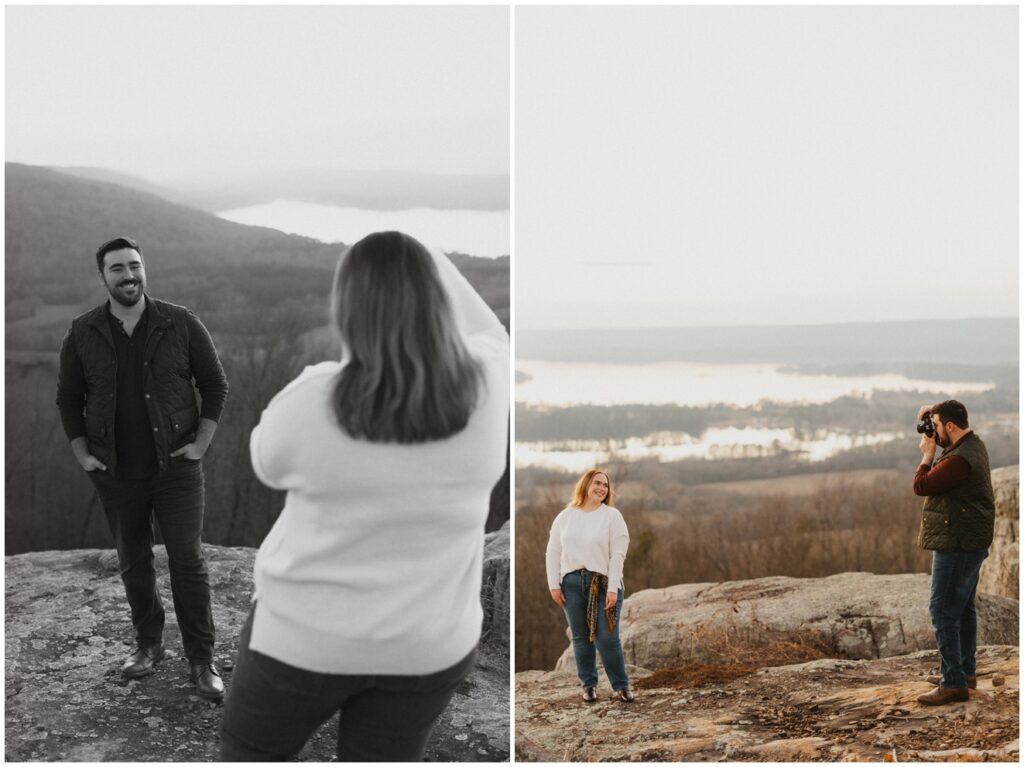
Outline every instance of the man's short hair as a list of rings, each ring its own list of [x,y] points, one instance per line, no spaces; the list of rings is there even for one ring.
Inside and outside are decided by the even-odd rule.
[[[142,251],[137,242],[128,237],[120,236],[109,241],[100,246],[96,253],[97,268],[101,272],[103,271],[105,254],[124,249],[135,249],[142,257]]]
[[[944,424],[951,422],[962,429],[968,428],[968,416],[967,411],[964,405],[958,401],[954,400],[947,400],[933,406],[930,411],[933,414],[938,416],[940,421]]]

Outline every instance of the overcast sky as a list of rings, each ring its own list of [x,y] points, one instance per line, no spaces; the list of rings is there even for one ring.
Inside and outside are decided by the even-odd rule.
[[[1011,7],[803,7],[519,7],[516,11],[516,328],[775,324],[969,317],[1016,316],[1018,309],[1018,9]]]
[[[387,169],[460,174],[509,173],[509,10],[501,7],[140,7],[6,7],[6,160],[35,164],[100,166],[163,181],[185,176],[235,170],[311,168]]]

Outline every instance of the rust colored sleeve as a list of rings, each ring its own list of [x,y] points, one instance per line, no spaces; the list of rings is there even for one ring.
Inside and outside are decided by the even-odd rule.
[[[952,489],[970,475],[970,464],[963,458],[959,456],[953,456],[930,468],[922,463],[918,468],[914,478],[913,487],[914,493],[919,496],[931,496],[943,493]]]

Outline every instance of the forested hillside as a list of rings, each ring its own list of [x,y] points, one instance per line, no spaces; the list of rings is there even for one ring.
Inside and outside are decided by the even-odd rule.
[[[109,537],[92,486],[73,459],[60,426],[54,400],[59,343],[74,316],[107,298],[96,274],[94,251],[101,242],[123,233],[137,239],[145,252],[150,295],[192,307],[210,329],[229,378],[231,391],[216,439],[204,462],[207,474],[206,541],[229,545],[258,545],[281,509],[281,497],[257,483],[248,462],[248,436],[269,399],[306,364],[337,356],[337,343],[326,329],[328,295],[334,267],[344,247],[259,227],[243,226],[118,184],[79,178],[37,167],[7,163],[5,170],[6,324],[6,552],[109,545]],[[453,255],[453,259],[508,327],[509,305],[509,260]],[[488,529],[496,529],[508,516],[507,473],[503,489],[494,493]]]

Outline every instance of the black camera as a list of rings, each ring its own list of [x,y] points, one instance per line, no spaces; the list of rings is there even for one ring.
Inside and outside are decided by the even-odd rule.
[[[917,433],[925,435],[930,438],[934,438],[935,431],[933,422],[932,422],[930,413],[925,413],[921,422],[916,425]]]

